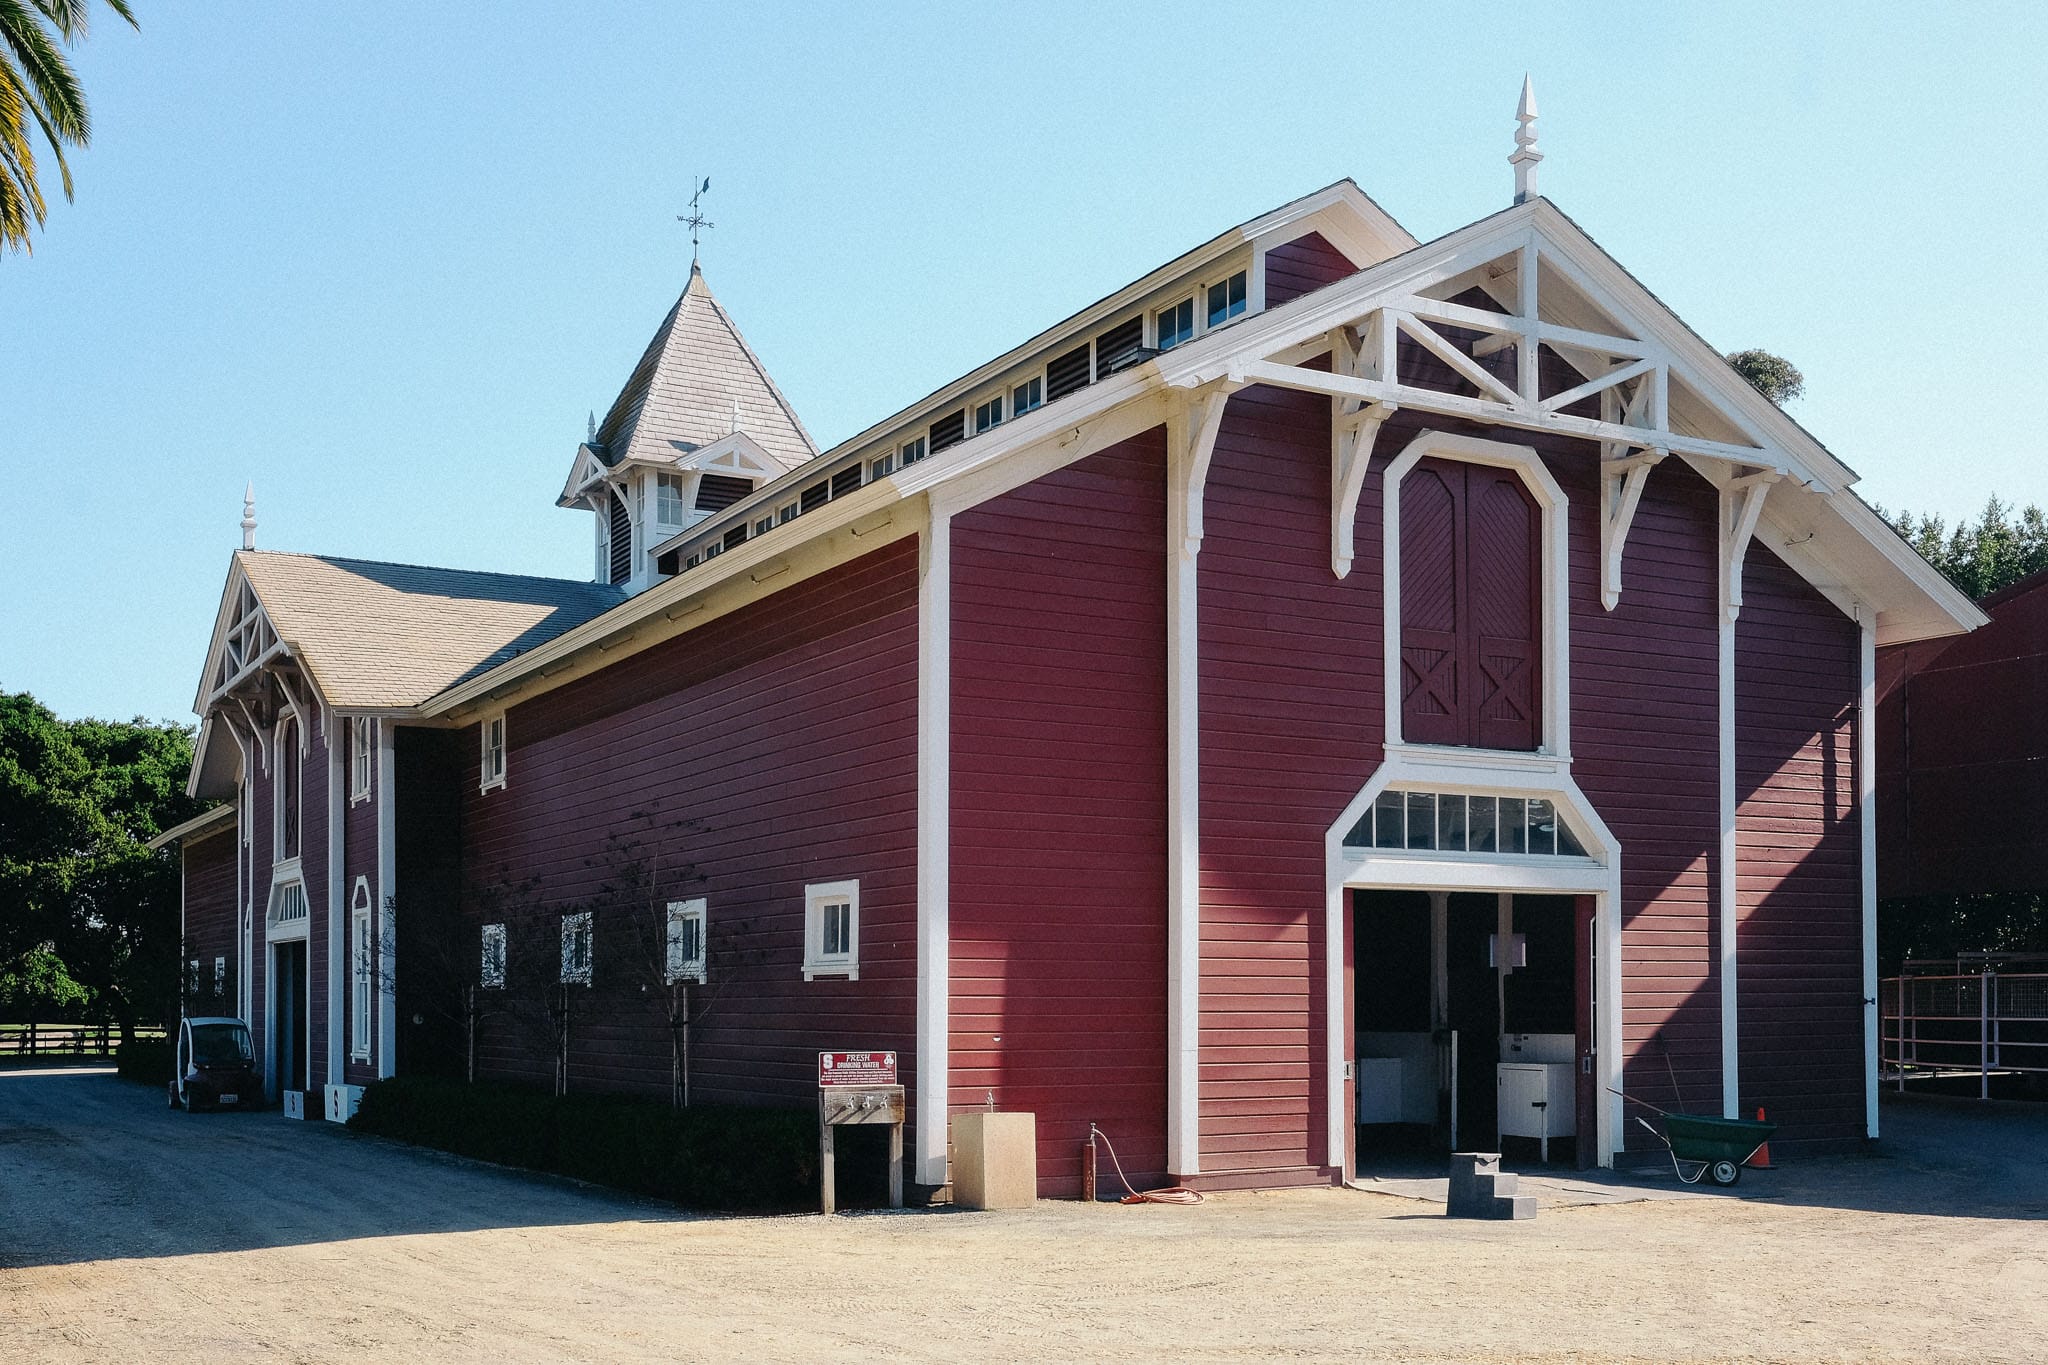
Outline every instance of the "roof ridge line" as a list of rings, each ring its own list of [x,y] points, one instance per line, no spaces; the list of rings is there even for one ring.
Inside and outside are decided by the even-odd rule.
[[[595,589],[610,593],[623,591],[614,585],[594,582],[590,580],[487,569],[474,569],[443,565],[424,564],[408,561],[395,561],[313,552],[260,549],[256,550],[238,550],[234,552],[237,556],[246,555],[317,560],[328,564],[359,564],[383,567],[421,570],[431,572],[507,578]]]

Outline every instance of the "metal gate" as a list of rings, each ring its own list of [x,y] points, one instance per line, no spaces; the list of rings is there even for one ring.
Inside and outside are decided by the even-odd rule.
[[[1978,1076],[1980,1097],[1988,1097],[1993,1073],[2048,1073],[2048,969],[2048,955],[1980,955],[1978,962],[1967,959],[1924,963],[1906,962],[1903,976],[1886,979],[1881,986],[1880,1058],[1883,1077],[1903,1089],[1908,1076]]]

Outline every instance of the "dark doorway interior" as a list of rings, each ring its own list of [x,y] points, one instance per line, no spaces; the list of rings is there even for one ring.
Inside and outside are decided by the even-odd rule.
[[[279,1070],[277,1079],[280,1092],[308,1088],[307,1061],[308,1004],[307,997],[307,943],[300,940],[276,945],[273,951],[276,974],[276,1022],[282,1033],[275,1044]]]

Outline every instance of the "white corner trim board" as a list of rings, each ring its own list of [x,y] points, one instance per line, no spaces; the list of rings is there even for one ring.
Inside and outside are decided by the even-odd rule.
[[[929,497],[929,516],[920,547],[919,582],[917,865],[916,1123],[914,1137],[914,1160],[920,1184],[941,1185],[947,1181],[949,1074],[950,698],[950,584],[951,513],[935,489]]]

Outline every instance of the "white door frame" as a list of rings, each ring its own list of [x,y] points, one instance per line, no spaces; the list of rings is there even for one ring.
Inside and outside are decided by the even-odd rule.
[[[1568,758],[1403,744],[1389,747],[1385,762],[1326,833],[1325,985],[1327,1005],[1328,1165],[1343,1170],[1347,1178],[1352,1122],[1343,1095],[1353,1045],[1351,1012],[1344,1007],[1344,923],[1353,890],[1408,890],[1589,895],[1595,900],[1594,934],[1598,979],[1593,982],[1595,1082],[1601,1091],[1595,1113],[1596,1164],[1611,1168],[1622,1140],[1621,940],[1620,845],[1570,775]],[[1556,803],[1587,847],[1586,858],[1537,855],[1452,854],[1346,848],[1345,836],[1388,788],[1485,795],[1538,796]]]

